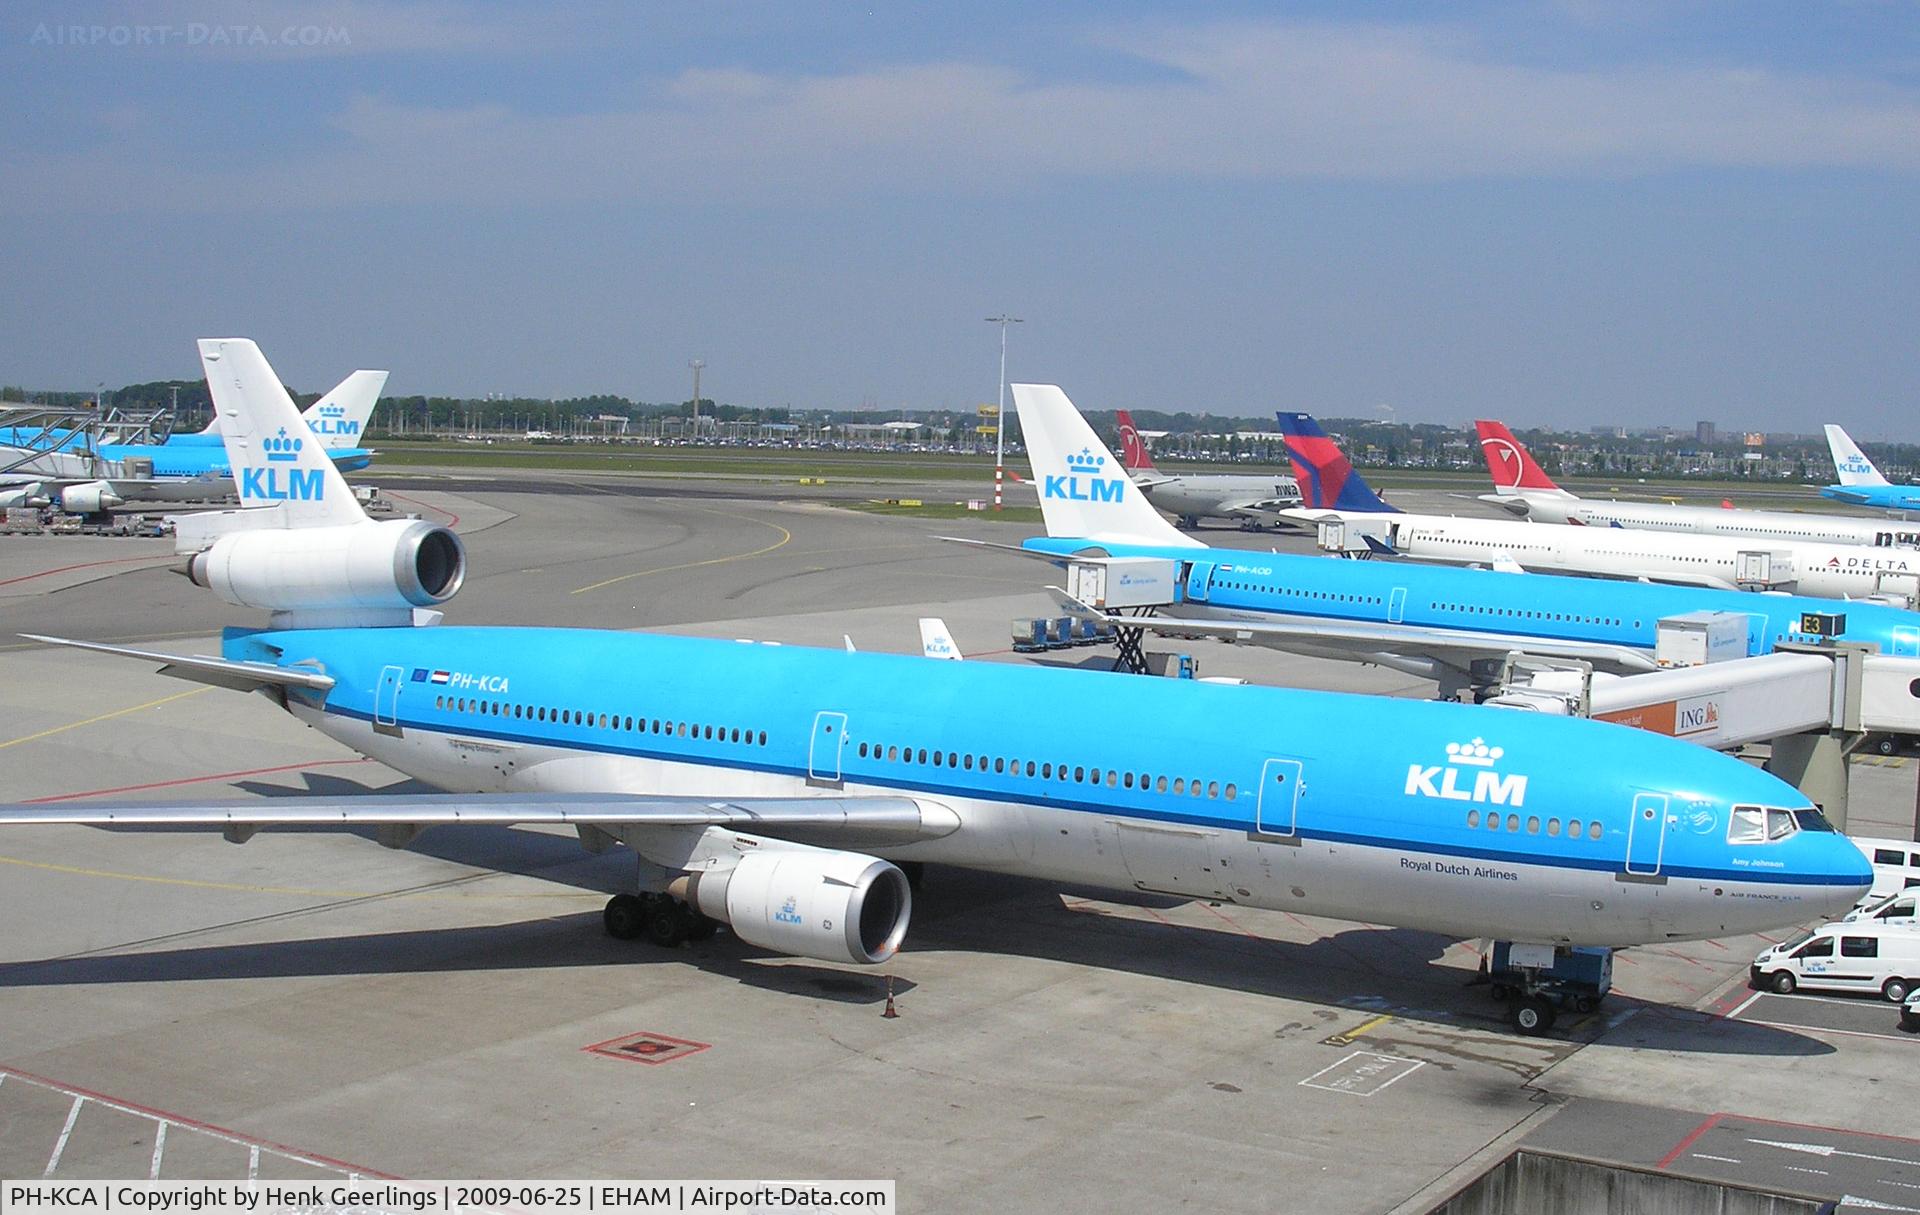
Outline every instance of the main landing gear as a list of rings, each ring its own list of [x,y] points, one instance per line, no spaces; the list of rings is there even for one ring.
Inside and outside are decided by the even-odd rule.
[[[716,922],[681,900],[663,893],[618,894],[609,900],[603,912],[604,927],[609,935],[620,940],[643,938],[654,945],[669,948],[710,938],[718,926]]]

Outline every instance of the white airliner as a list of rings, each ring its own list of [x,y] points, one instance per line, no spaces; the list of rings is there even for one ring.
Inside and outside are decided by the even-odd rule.
[[[269,629],[228,629],[219,656],[168,656],[84,642],[80,647],[159,663],[171,675],[251,692],[260,710],[284,711],[351,748],[448,792],[171,803],[94,801],[0,807],[0,826],[214,827],[241,843],[265,826],[373,827],[381,843],[401,848],[429,826],[543,824],[572,827],[591,850],[631,849],[638,892],[615,895],[603,915],[609,933],[676,945],[726,922],[748,946],[847,964],[885,963],[905,938],[913,900],[902,864],[932,861],[1032,877],[1534,943],[1618,946],[1754,932],[1844,912],[1871,883],[1868,861],[1790,784],[1693,744],[1605,723],[1451,704],[601,630],[442,626],[436,610],[462,583],[465,551],[452,531],[417,520],[369,521],[251,341],[224,338],[202,346],[247,504],[273,508],[275,528],[225,535],[190,562],[191,578],[230,603],[273,613]],[[1536,990],[1513,1004],[1514,1025],[1533,1034],[1551,1025],[1552,1005]],[[297,865],[297,836],[270,853]]]
[[[1920,550],[1722,536],[1666,534],[1623,528],[1567,527],[1523,521],[1408,514],[1379,502],[1317,423],[1306,414],[1282,413],[1278,418],[1309,505],[1290,513],[1313,522],[1340,520],[1374,551],[1440,563],[1654,581],[1730,589],[1775,590],[1823,598],[1874,598],[1908,607],[1920,600]]]
[[[1822,496],[1853,505],[1869,506],[1906,516],[1920,510],[1920,486],[1891,484],[1840,425],[1826,424],[1825,432],[1840,481],[1821,490]]]
[[[1154,466],[1143,436],[1127,410],[1116,411],[1124,467],[1136,486],[1155,507],[1175,516],[1179,526],[1196,530],[1204,518],[1220,518],[1236,522],[1246,531],[1290,525],[1278,512],[1301,504],[1300,490],[1292,477],[1281,475],[1212,474],[1206,475],[1164,474]]]
[[[1766,540],[1803,541],[1879,547],[1920,546],[1920,527],[1846,515],[1693,506],[1670,503],[1644,503],[1581,498],[1555,483],[1504,424],[1480,419],[1475,428],[1496,491],[1480,499],[1540,522],[1697,534],[1751,537]]]

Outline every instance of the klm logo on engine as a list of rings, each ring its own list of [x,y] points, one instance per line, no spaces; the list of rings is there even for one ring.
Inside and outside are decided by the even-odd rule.
[[[1409,765],[1405,789],[1405,795],[1519,807],[1523,805],[1529,777],[1522,775],[1504,775],[1492,770],[1504,753],[1501,747],[1490,747],[1479,737],[1468,743],[1449,743],[1446,748],[1447,762],[1441,766]]]
[[[780,910],[775,913],[773,918],[779,922],[792,925],[799,925],[804,922],[797,910],[797,902],[794,897],[788,896]]]
[[[357,435],[361,432],[361,423],[346,417],[346,408],[338,405],[328,405],[318,408],[316,417],[309,422],[310,428],[318,436]]]
[[[1071,501],[1117,503],[1122,501],[1125,483],[1122,479],[1099,477],[1099,473],[1106,459],[1084,447],[1081,453],[1068,455],[1066,459],[1067,473],[1046,475],[1043,479],[1042,494],[1046,497]]]

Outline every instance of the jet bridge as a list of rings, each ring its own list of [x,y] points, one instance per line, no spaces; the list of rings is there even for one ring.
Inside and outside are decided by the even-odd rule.
[[[1920,737],[1920,659],[1883,655],[1863,646],[1842,643],[1779,647],[1774,653],[1626,676],[1592,672],[1590,665],[1510,655],[1487,703],[1542,712],[1590,716],[1728,751],[1755,742],[1772,744],[1767,769],[1796,784],[1844,830],[1846,815],[1848,754],[1869,736]]]

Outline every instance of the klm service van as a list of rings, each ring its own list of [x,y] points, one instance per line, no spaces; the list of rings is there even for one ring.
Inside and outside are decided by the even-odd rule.
[[[1902,1003],[1920,984],[1920,933],[1911,928],[1864,921],[1829,924],[1762,951],[1749,968],[1752,987],[1787,995],[1800,988],[1875,993],[1894,1003]]]

